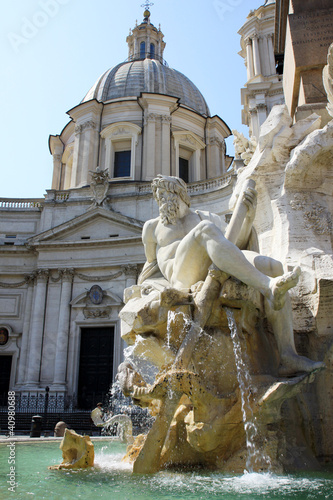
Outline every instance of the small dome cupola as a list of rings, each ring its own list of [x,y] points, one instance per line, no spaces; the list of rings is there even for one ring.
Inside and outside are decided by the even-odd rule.
[[[163,63],[163,55],[165,46],[165,42],[163,40],[164,36],[160,29],[157,29],[150,21],[150,12],[148,8],[152,3],[147,2],[141,6],[146,7],[144,14],[144,20],[140,25],[136,25],[134,29],[130,31],[130,33],[126,40],[127,41],[129,50],[128,55],[128,60],[131,61],[149,59],[155,59]]]

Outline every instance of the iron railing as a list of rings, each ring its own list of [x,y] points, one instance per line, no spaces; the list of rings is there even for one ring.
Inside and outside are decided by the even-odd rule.
[[[166,60],[165,60],[160,56],[152,53],[148,51],[149,52],[141,52],[137,54],[131,56],[124,61],[125,62],[133,62],[133,61],[149,59],[158,61],[163,65],[167,67],[169,67],[169,65]]]
[[[71,428],[80,433],[97,434],[101,431],[92,422],[90,418],[91,409],[82,409],[78,407],[76,395],[67,396],[62,393],[50,393],[46,389],[45,393],[36,394],[27,392],[23,394],[17,393],[15,397],[15,426],[14,435],[27,434],[29,433],[33,416],[38,415],[42,416],[42,433],[52,434],[56,424],[60,421],[64,421]],[[113,415],[122,414],[128,415],[132,421],[134,433],[137,434],[150,428],[154,420],[150,415],[147,410],[134,405],[130,398],[125,398],[122,393],[116,393],[111,398],[106,394],[104,399],[105,419],[110,415],[107,414],[111,411]],[[8,426],[8,404],[7,395],[0,396],[0,434],[5,435],[9,435]],[[104,400],[97,393],[94,400]]]

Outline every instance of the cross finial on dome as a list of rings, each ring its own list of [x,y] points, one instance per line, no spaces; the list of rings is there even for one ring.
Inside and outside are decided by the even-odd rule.
[[[148,1],[148,0],[143,4],[142,3],[141,7],[145,8],[144,15],[144,22],[146,22],[150,23],[150,14],[149,7],[154,5],[154,3]]]
[[[149,10],[149,7],[154,5],[154,3],[150,2],[148,0],[143,4],[140,6],[144,8],[147,10]]]

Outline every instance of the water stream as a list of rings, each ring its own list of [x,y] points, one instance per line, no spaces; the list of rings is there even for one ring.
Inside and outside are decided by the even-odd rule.
[[[253,394],[251,377],[248,369],[249,363],[245,342],[244,344],[245,348],[242,349],[236,321],[232,309],[225,308],[226,313],[233,343],[233,349],[237,371],[237,378],[239,385],[241,397],[241,401],[242,413],[246,438],[246,443],[248,454],[247,456],[246,467],[247,472],[252,473],[259,469],[259,464],[264,465],[266,470],[271,470],[270,458],[257,446],[257,439],[259,435],[259,431],[257,423],[251,407],[251,395]]]

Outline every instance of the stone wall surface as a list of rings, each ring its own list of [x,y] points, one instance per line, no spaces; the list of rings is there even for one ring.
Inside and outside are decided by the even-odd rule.
[[[293,305],[294,329],[298,352],[315,360],[323,360],[327,368],[318,375],[314,384],[308,387],[302,397],[298,397],[293,403],[293,409],[285,407],[286,414],[295,412],[303,423],[303,428],[310,424],[313,433],[305,432],[309,447],[313,449],[317,456],[328,459],[333,455],[332,428],[333,402],[332,397],[333,375],[333,335],[332,324],[333,272],[332,226],[333,208],[332,170],[333,150],[333,120],[321,129],[319,116],[313,115],[293,125],[286,106],[279,106],[274,108],[261,129],[258,147],[250,163],[239,174],[234,194],[234,199],[247,178],[255,179],[258,196],[257,214],[254,224],[257,231],[261,253],[280,259],[286,268],[290,269],[296,265],[301,265],[302,272],[298,285],[291,292]],[[296,431],[295,425],[291,424],[291,434]]]

